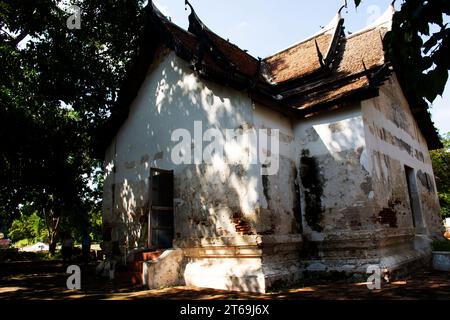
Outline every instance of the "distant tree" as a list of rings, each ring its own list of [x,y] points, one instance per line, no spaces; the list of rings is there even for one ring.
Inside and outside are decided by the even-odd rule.
[[[30,214],[24,214],[19,218],[14,220],[8,232],[8,238],[14,243],[20,243],[26,245],[34,243],[40,241],[46,241],[48,236],[45,225],[44,221],[34,212]]]
[[[443,218],[450,218],[450,131],[446,136],[441,139],[444,146],[442,149],[431,151],[430,153],[432,160],[433,167],[438,193]]]

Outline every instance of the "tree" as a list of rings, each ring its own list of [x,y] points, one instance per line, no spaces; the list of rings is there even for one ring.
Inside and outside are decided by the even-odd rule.
[[[84,221],[98,200],[98,195],[93,195],[88,185],[88,179],[102,173],[96,169],[102,165],[94,156],[95,134],[108,117],[110,108],[116,100],[118,90],[126,69],[137,53],[136,40],[144,25],[143,1],[88,0],[84,1],[66,1],[67,5],[78,5],[81,9],[81,29],[69,29],[66,23],[71,14],[61,9],[63,1],[42,0],[0,1],[0,135],[2,146],[0,150],[0,214],[8,226],[13,220],[21,216],[21,206],[32,206],[46,223],[50,234],[51,250],[55,248],[62,219],[68,219]]]
[[[447,136],[441,138],[442,142],[444,146],[442,149],[436,150],[430,152],[438,193],[443,218],[450,218],[450,132],[445,135]]]
[[[25,245],[31,244],[38,241],[42,242],[46,240],[48,234],[47,234],[45,226],[43,220],[38,216],[36,212],[32,212],[22,216],[18,219],[14,220],[8,234],[8,238],[14,243],[21,243]],[[27,209],[23,210],[27,212]]]
[[[427,102],[432,103],[438,95],[442,95],[448,79],[448,71],[450,67],[450,51],[449,47],[450,37],[450,30],[442,17],[450,15],[450,0],[407,0],[402,2],[400,10],[395,13],[393,19],[392,31],[388,32],[383,40],[387,56],[391,61],[404,88],[406,96],[417,103],[428,106]],[[441,207],[443,216],[450,217],[450,180],[449,133],[442,141],[445,147],[431,153]],[[354,0],[356,8],[362,0]]]
[[[406,91],[406,95],[417,102],[427,100],[431,104],[438,95],[442,95],[448,78],[448,71],[450,67],[450,30],[442,17],[450,15],[450,0],[407,0],[402,2],[400,10],[395,13],[393,19],[392,31],[388,32],[384,39],[384,43],[387,55],[393,64]],[[362,0],[354,0],[356,8]]]

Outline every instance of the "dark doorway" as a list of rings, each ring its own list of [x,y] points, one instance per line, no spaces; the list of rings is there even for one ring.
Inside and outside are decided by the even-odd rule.
[[[411,210],[413,226],[415,227],[416,233],[422,234],[425,233],[425,230],[423,222],[422,212],[420,204],[420,200],[418,192],[416,178],[414,169],[405,165],[405,172],[407,184]]]
[[[151,168],[149,182],[149,201],[148,230],[148,247],[152,249],[158,249],[171,248],[174,234],[174,222],[173,199],[173,171],[164,170],[155,168]]]

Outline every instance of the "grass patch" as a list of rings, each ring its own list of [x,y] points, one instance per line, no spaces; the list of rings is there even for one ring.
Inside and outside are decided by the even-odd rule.
[[[7,249],[0,249],[0,263],[4,262],[19,261],[39,261],[58,260],[62,259],[61,253],[58,250],[53,256],[46,252],[21,252],[14,248]]]

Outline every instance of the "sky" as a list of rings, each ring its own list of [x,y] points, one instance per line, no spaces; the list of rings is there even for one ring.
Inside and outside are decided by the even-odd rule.
[[[305,39],[319,31],[321,27],[327,25],[344,2],[340,0],[316,0],[312,1],[284,0],[189,0],[200,19],[215,33],[246,50],[255,57],[266,57]],[[360,6],[355,10],[353,0],[348,0],[348,8],[341,11],[342,16],[345,20],[344,24],[347,32],[356,32],[368,25],[385,12],[392,0],[363,0]],[[450,131],[450,82],[449,80],[442,97],[438,97],[434,102],[431,109],[433,122],[441,135]],[[190,10],[185,10],[184,0],[154,0],[155,5],[176,24],[185,29],[188,27],[188,17]],[[400,8],[397,3],[396,8]]]

